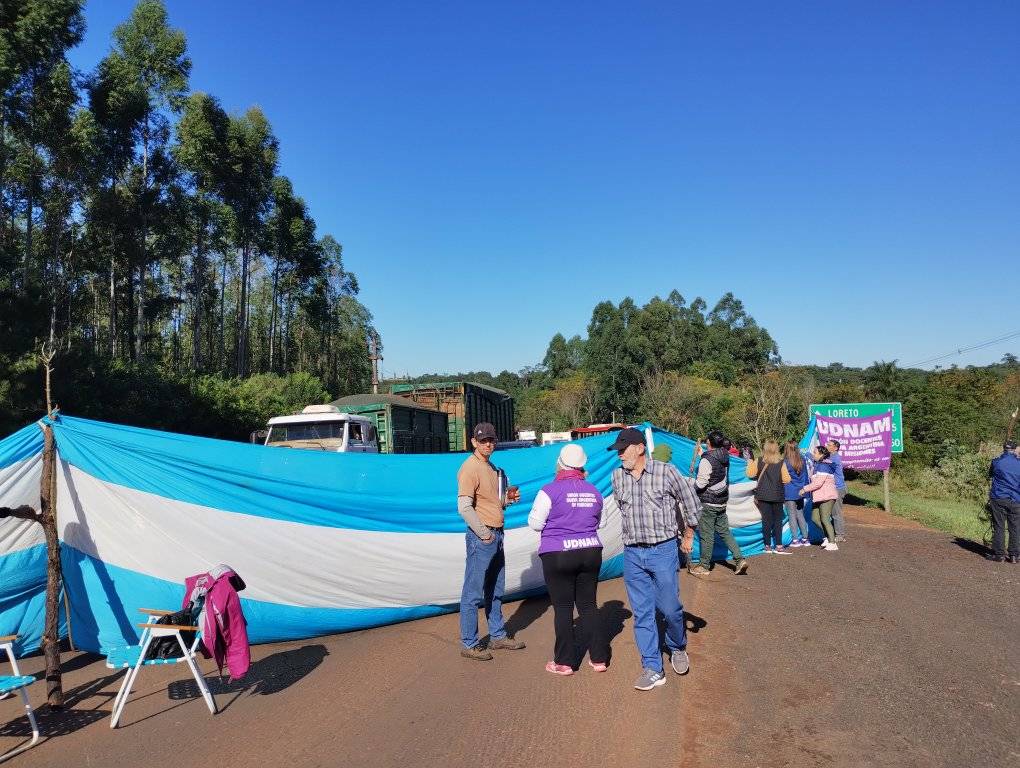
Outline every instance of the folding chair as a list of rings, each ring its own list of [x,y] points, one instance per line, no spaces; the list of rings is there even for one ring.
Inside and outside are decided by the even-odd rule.
[[[186,662],[211,713],[215,714],[217,710],[215,702],[200,672],[196,662],[196,650],[200,639],[199,628],[195,626],[163,624],[155,623],[154,619],[174,613],[170,611],[139,608],[139,612],[150,617],[148,622],[137,624],[143,630],[139,640],[139,644],[111,649],[106,659],[106,667],[113,669],[126,668],[128,671],[114,700],[111,724],[110,728],[116,728],[141,666],[169,665]],[[146,659],[146,653],[154,638],[175,636],[184,654],[179,658],[157,659]],[[181,631],[196,631],[196,637],[190,648],[185,645]]]
[[[12,676],[0,676],[0,694],[6,694],[18,690],[21,696],[33,734],[31,741],[7,752],[0,756],[0,763],[30,748],[39,742],[40,734],[32,706],[27,695],[26,688],[37,680],[34,676],[21,675],[13,649],[13,642],[17,639],[17,635],[0,636],[0,647],[6,651],[13,672]]]

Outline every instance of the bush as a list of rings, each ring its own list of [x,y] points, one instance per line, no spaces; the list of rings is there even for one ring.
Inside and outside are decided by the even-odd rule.
[[[901,484],[931,498],[948,498],[983,502],[987,497],[989,487],[988,470],[993,453],[987,445],[976,451],[948,440],[943,442],[937,453],[938,457],[934,466],[922,467],[906,464],[901,472]]]
[[[245,379],[229,379],[211,375],[177,377],[154,365],[140,366],[122,362],[110,362],[72,353],[59,356],[54,362],[53,399],[64,414],[109,422],[202,436],[245,441],[252,431],[262,428],[270,416],[292,413],[309,404],[327,402],[332,399],[318,378],[306,373],[284,375],[261,374]],[[0,359],[0,438],[45,415],[43,376],[37,360],[31,355],[16,360]]]

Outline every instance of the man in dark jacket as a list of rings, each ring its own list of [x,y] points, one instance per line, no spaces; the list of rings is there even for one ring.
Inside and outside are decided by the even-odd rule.
[[[991,461],[989,472],[991,483],[989,495],[989,504],[993,526],[992,553],[988,559],[998,562],[1020,563],[1020,540],[1017,535],[1020,524],[1020,452],[1015,441],[1006,441],[1002,455]],[[1008,554],[1005,543],[1005,532],[1008,527]]]
[[[696,450],[700,456],[695,483],[695,490],[702,504],[703,511],[699,522],[700,564],[689,569],[690,574],[703,577],[709,573],[716,534],[733,554],[736,574],[746,573],[748,565],[730,529],[726,512],[729,495],[729,483],[728,476],[730,456],[725,444],[727,442],[721,432],[714,430],[707,437],[709,450],[703,454],[700,442]]]

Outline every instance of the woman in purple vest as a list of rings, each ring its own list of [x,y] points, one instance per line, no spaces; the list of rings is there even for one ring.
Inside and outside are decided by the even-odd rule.
[[[555,643],[553,660],[546,664],[546,670],[557,675],[571,675],[579,664],[575,655],[573,626],[575,603],[580,619],[582,637],[588,641],[589,663],[596,672],[606,671],[608,661],[608,644],[599,622],[596,604],[596,590],[602,559],[602,545],[597,532],[603,521],[603,498],[597,488],[586,480],[584,467],[588,458],[579,444],[567,444],[560,450],[555,480],[542,488],[537,494],[528,521],[530,528],[541,532],[540,554],[545,580],[554,612]]]

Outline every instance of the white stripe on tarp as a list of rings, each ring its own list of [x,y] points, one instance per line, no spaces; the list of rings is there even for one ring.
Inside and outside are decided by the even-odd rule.
[[[465,558],[464,534],[380,532],[329,528],[232,513],[167,498],[100,480],[63,462],[58,485],[58,515],[61,539],[71,546],[107,563],[175,583],[220,563],[232,565],[247,582],[246,598],[304,607],[349,608],[397,607],[456,603],[460,600]],[[526,527],[507,531],[505,542],[507,564],[506,591],[511,593],[545,586],[538,554],[539,535]],[[607,525],[598,532],[604,544],[604,561],[622,552],[619,510],[611,497],[606,500]],[[733,486],[731,521],[748,519],[757,526],[761,519],[749,498],[754,483]]]
[[[0,469],[0,507],[16,507],[26,505],[38,510],[40,503],[40,491],[42,455],[38,454]],[[46,542],[41,525],[33,521],[14,518],[0,519],[0,556],[32,547]]]
[[[224,562],[239,572],[248,585],[245,596],[257,600],[306,607],[374,608],[456,603],[460,600],[465,558],[465,534],[426,534],[379,532],[328,528],[231,513],[174,500],[101,481],[63,462],[58,491],[58,516],[61,538],[70,546],[110,564],[176,583]],[[506,589],[508,593],[544,586],[538,550],[539,534],[526,528],[508,530],[505,542],[507,564]],[[610,520],[602,532],[605,559],[621,552],[619,513],[612,503],[606,510]]]

